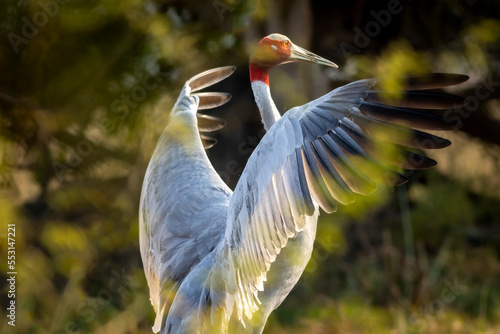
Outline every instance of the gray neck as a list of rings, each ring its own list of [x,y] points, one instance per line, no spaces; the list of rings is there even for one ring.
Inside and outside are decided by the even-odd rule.
[[[255,100],[261,115],[262,121],[264,125],[265,130],[268,131],[275,122],[279,120],[281,116],[271,97],[269,86],[265,83],[257,80],[252,82],[251,85],[254,95]]]

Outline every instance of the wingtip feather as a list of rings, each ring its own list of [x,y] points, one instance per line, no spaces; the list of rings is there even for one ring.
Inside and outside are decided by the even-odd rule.
[[[231,94],[227,93],[215,92],[202,92],[204,93],[200,93],[192,94],[199,97],[199,103],[198,110],[202,110],[214,108],[223,105],[228,102],[231,98]]]
[[[235,71],[236,67],[234,66],[225,66],[223,67],[213,68],[198,74],[193,77],[185,83],[190,87],[192,92],[197,91],[212,85],[223,80],[229,76]]]

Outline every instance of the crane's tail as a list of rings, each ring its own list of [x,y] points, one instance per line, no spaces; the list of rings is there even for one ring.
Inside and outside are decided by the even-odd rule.
[[[208,70],[196,75],[186,82],[186,86],[189,87],[191,93],[195,92],[215,84],[223,80],[229,76],[234,72],[235,68],[234,66],[226,66]],[[200,92],[191,95],[199,97],[198,110],[202,110],[211,109],[222,105],[230,101],[231,95],[227,93],[213,92]],[[198,125],[199,132],[212,132],[220,129],[226,125],[226,121],[220,118],[212,116],[197,113]],[[207,149],[216,144],[216,140],[203,134],[200,134],[204,148]]]

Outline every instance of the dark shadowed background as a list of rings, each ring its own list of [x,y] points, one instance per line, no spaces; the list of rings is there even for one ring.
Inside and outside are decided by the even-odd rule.
[[[226,119],[229,125],[212,135],[220,142],[207,153],[222,178],[234,189],[246,161],[262,135],[262,127],[249,84],[248,61],[254,47],[263,36],[277,31],[288,36],[293,42],[339,64],[339,71],[305,63],[281,65],[271,73],[271,91],[281,112],[315,98],[342,84],[361,78],[380,77],[390,84],[391,79],[410,73],[449,72],[468,74],[471,80],[449,91],[466,97],[470,104],[455,111],[450,119],[460,130],[441,134],[454,144],[445,150],[427,152],[439,165],[432,170],[413,173],[409,183],[396,189],[384,188],[331,215],[321,215],[313,258],[296,288],[269,320],[265,333],[500,333],[500,45],[500,3],[496,0],[348,1],[128,0],[124,1],[34,0],[14,1],[0,0],[0,214],[1,229],[0,292],[1,333],[150,333],[154,318],[138,248],[138,206],[143,176],[157,140],[166,123],[169,112],[184,82],[196,73],[216,66],[237,65],[235,74],[212,89],[232,93],[233,99],[226,105],[208,113]],[[15,300],[15,327],[8,325],[11,301]],[[15,225],[15,245],[7,237],[9,223]],[[8,246],[15,248],[15,266],[8,262]],[[14,286],[8,280],[11,271],[17,272]]]

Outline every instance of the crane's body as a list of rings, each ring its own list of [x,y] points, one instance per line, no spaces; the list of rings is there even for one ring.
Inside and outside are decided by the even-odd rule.
[[[201,114],[197,111],[226,103],[230,96],[220,93],[192,93],[228,77],[235,68],[223,67],[207,71],[194,77],[186,83],[170,115],[168,124],[159,140],[144,179],[140,212],[140,236],[141,252],[152,303],[158,315],[153,330],[163,333],[261,333],[271,312],[278,307],[296,284],[311,257],[320,207],[329,212],[335,211],[337,203],[348,204],[355,200],[355,194],[368,194],[376,189],[376,183],[402,184],[408,180],[385,160],[398,161],[401,168],[412,169],[428,168],[434,165],[434,161],[414,152],[382,143],[382,147],[390,146],[391,154],[381,152],[372,126],[401,135],[394,140],[402,145],[419,148],[431,140],[437,149],[449,145],[448,140],[392,123],[411,122],[424,129],[446,128],[446,121],[432,113],[423,113],[414,107],[426,109],[447,109],[461,100],[450,95],[414,91],[459,83],[466,80],[465,76],[440,74],[414,78],[406,83],[410,89],[396,105],[387,106],[381,102],[379,93],[370,89],[377,84],[375,79],[360,80],[339,88],[305,105],[291,109],[281,117],[270,95],[268,74],[271,67],[288,61],[301,60],[336,67],[333,63],[294,45],[284,35],[272,34],[262,40],[251,62],[250,72],[255,99],[267,132],[251,156],[234,191],[229,189],[212,167],[203,147],[215,143],[198,132],[216,130],[225,124],[219,119]]]
[[[191,319],[188,315],[198,310],[198,302],[203,286],[198,280],[204,281],[214,264],[214,249],[223,241],[229,204],[232,192],[212,168],[204,149],[197,125],[197,104],[195,99],[186,94],[180,97],[177,106],[171,114],[168,125],[159,140],[147,171],[142,194],[140,216],[141,222],[162,220],[169,221],[168,229],[158,225],[158,230],[146,231],[147,225],[141,224],[141,241],[147,234],[149,242],[141,242],[141,249],[144,258],[145,270],[150,287],[153,304],[173,303],[175,295],[161,297],[161,280],[157,270],[162,267],[162,256],[171,256],[170,260],[181,277],[186,277],[181,285],[174,287],[175,282],[167,282],[167,288],[171,284],[173,293],[192,301],[191,305],[178,302],[169,309],[169,319],[173,326],[181,326],[186,333],[197,332],[199,321],[196,313]],[[304,229],[294,238],[289,240],[286,246],[277,257],[267,274],[267,279],[263,284],[263,291],[258,295],[262,306],[252,318],[265,320],[254,323],[249,319],[243,328],[236,320],[231,326],[247,332],[261,332],[268,316],[284,299],[296,284],[311,256],[316,232],[316,226],[319,210],[316,204],[313,215],[305,217]],[[179,252],[169,252],[180,244],[183,249]],[[154,307],[159,314],[158,321],[162,319],[160,308]],[[162,242],[151,242],[153,235]],[[189,329],[189,323],[196,328]]]

